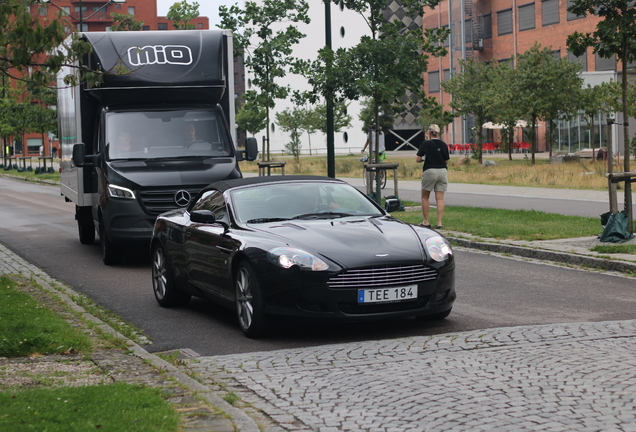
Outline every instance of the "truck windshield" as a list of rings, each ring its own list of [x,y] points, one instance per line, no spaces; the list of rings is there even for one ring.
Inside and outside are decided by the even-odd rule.
[[[212,110],[175,110],[173,111],[120,112],[110,112],[106,114],[106,130],[107,156],[108,160],[127,159],[143,159],[166,158],[200,156],[219,157],[230,155],[230,143],[221,118],[218,113]]]

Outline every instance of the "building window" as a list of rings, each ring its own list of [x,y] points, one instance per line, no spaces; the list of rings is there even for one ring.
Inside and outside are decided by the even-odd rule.
[[[433,72],[429,72],[428,75],[428,89],[429,93],[438,93],[440,90],[439,71],[435,71]]]
[[[81,11],[82,12],[88,12],[88,8],[87,6],[83,6],[82,5],[81,10],[79,6],[75,6],[74,9],[75,12],[77,13]]]
[[[568,10],[567,15],[567,19],[568,21],[583,18],[586,16],[584,15],[577,15],[570,12],[569,9],[573,4],[572,5],[572,0],[567,0],[567,6]]]
[[[39,6],[38,8],[38,12],[40,16],[47,16],[48,12],[47,7],[45,6]]]
[[[81,23],[83,24],[78,24],[77,27],[78,31],[83,32],[88,32],[89,30],[89,25],[86,23]]]
[[[168,28],[168,27],[167,23],[158,23],[158,30],[167,30]]]
[[[203,28],[203,24],[202,23],[198,23],[197,26],[197,28],[201,29]]]
[[[491,14],[487,14],[482,17],[482,29],[483,27],[482,34],[484,39],[491,38],[492,38],[492,16]]]
[[[610,70],[612,71],[616,69],[616,64],[614,55],[610,58],[603,58],[596,54],[596,57],[595,62],[596,66],[595,70],[598,71],[605,71]]]
[[[583,72],[587,71],[587,52],[585,52],[582,56],[578,57],[574,56],[575,55],[570,52],[568,52],[568,60],[579,64]]]
[[[553,50],[552,53],[554,57],[558,60],[561,58],[560,51],[561,50]]]
[[[272,122],[270,128],[271,128],[271,132],[275,132],[275,123]]]
[[[508,34],[512,33],[512,9],[508,9],[506,10],[497,12],[497,18],[498,34],[499,36]]]
[[[349,133],[345,132],[343,134],[343,139],[344,143],[347,143],[348,141],[348,134]]]
[[[40,152],[40,148],[42,145],[42,138],[28,138],[27,140],[28,154],[39,154]]]
[[[541,5],[542,11],[542,25],[545,26],[560,23],[559,12],[559,0],[543,0]]]
[[[144,25],[143,27],[142,25],[142,30],[144,31],[148,31],[150,30],[150,26]]]
[[[535,28],[535,8],[534,3],[525,5],[521,6],[520,5],[518,9],[519,13],[519,30],[521,31],[533,29]]]
[[[129,15],[133,15],[134,17],[135,13],[135,8],[134,6],[130,6],[127,8],[128,12]]]
[[[64,6],[60,7],[61,11],[66,15],[70,15],[70,6]]]
[[[446,81],[452,78],[453,77],[451,69],[450,68],[448,69],[444,69],[443,72],[443,81]]]
[[[445,47],[450,47],[451,33],[449,32],[447,37],[444,39],[443,46]],[[449,28],[448,24],[441,27],[445,30],[448,30]]]
[[[464,43],[472,43],[473,39],[473,32],[472,34],[473,29],[472,24],[472,20],[468,19],[470,20],[465,20],[464,25]]]
[[[342,25],[340,29],[340,34],[343,39],[345,36],[345,29]]]

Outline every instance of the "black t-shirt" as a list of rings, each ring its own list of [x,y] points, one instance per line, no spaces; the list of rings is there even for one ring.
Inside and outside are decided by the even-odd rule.
[[[423,170],[434,168],[447,168],[446,161],[450,160],[448,148],[445,142],[439,139],[433,139],[424,141],[417,152],[417,156],[424,158]]]

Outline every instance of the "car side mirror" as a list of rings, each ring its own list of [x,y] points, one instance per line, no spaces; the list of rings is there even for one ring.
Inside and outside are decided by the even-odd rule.
[[[191,222],[197,223],[210,224],[219,224],[223,226],[226,232],[229,227],[226,221],[222,220],[217,220],[213,212],[209,210],[196,210],[191,212],[190,213],[190,218]]]
[[[190,221],[197,223],[212,224],[216,223],[216,218],[213,212],[209,210],[195,210],[190,213]]]

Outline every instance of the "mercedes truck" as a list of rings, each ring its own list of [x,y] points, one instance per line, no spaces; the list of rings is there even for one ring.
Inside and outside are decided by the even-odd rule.
[[[248,139],[245,150],[237,150],[235,132],[233,52],[231,32],[222,30],[188,30],[184,31],[89,32],[79,34],[93,48],[78,64],[63,68],[58,75],[58,109],[61,152],[61,194],[73,204],[81,244],[94,244],[97,231],[101,245],[103,262],[108,265],[118,263],[123,248],[149,242],[157,214],[187,206],[202,188],[215,181],[241,177],[238,161],[244,159],[253,160],[258,156],[256,139]],[[94,86],[82,81],[76,86],[65,85],[64,77],[74,73],[80,81],[78,65],[101,73],[103,80]]]

